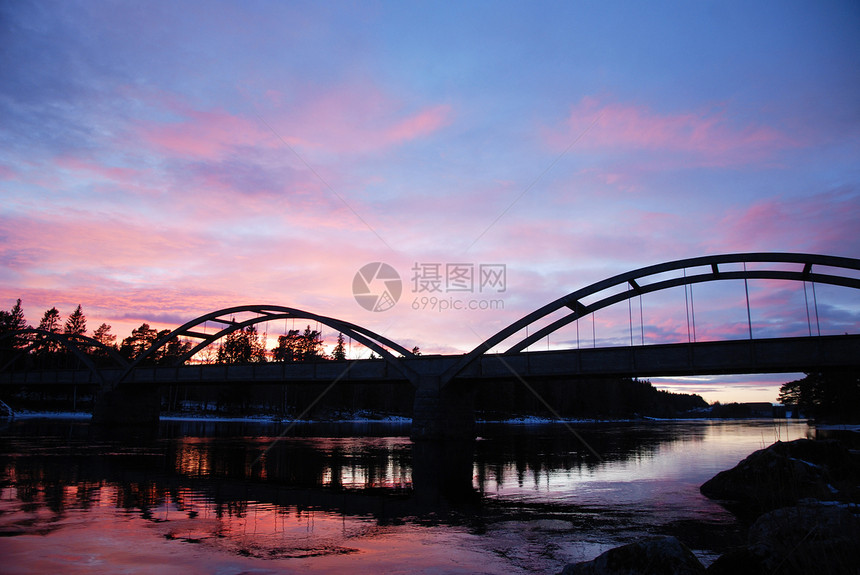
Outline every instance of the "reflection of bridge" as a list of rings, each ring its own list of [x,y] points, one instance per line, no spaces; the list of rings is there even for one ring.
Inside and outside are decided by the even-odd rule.
[[[120,359],[114,368],[97,368],[79,348],[93,343],[85,338],[66,338],[57,334],[40,334],[68,347],[81,357],[88,369],[80,372],[3,372],[0,383],[15,384],[99,383],[115,394],[139,395],[140,390],[163,384],[203,384],[289,382],[367,382],[401,380],[410,382],[417,389],[412,432],[415,437],[463,436],[472,433],[474,418],[470,400],[473,380],[536,377],[693,375],[739,373],[767,373],[809,371],[860,366],[860,335],[813,336],[807,285],[811,285],[816,323],[818,318],[815,284],[860,289],[860,260],[831,256],[785,253],[750,253],[699,257],[660,264],[621,274],[565,295],[504,328],[467,354],[446,356],[416,356],[398,344],[363,327],[348,322],[286,307],[259,305],[233,307],[198,317],[162,337],[130,364]],[[686,343],[645,345],[643,324],[642,345],[633,346],[632,307],[630,314],[630,346],[526,353],[526,348],[573,322],[609,306],[638,298],[647,294],[678,287],[691,290],[696,283],[741,280],[745,286],[749,339],[699,342],[692,337]],[[377,353],[383,360],[243,365],[185,365],[196,353],[234,332],[259,323],[285,319],[312,320],[340,332]],[[802,282],[807,304],[810,337],[754,338],[747,281],[751,280],[774,280]],[[171,366],[146,366],[146,360],[155,352],[182,338],[198,341]],[[486,353],[509,340],[513,342],[502,355]],[[101,413],[108,415],[118,407],[105,399]],[[236,322],[235,315],[253,312],[252,318]],[[220,326],[213,334],[203,329],[210,323]]]
[[[536,483],[553,474],[574,471],[581,473],[609,464],[628,461],[677,442],[702,441],[702,428],[639,428],[621,433],[606,433],[600,425],[580,429],[584,439],[606,458],[599,462],[588,455],[571,435],[542,432],[495,436],[495,441],[438,445],[433,442],[378,441],[363,439],[355,442],[329,438],[325,426],[315,425],[309,437],[274,438],[275,427],[258,424],[216,441],[190,425],[172,423],[168,441],[148,445],[143,449],[116,449],[113,442],[93,449],[87,440],[73,435],[58,447],[49,432],[27,444],[31,449],[17,450],[14,454],[0,453],[0,468],[11,471],[11,484],[34,510],[41,505],[61,513],[67,509],[88,509],[95,501],[110,502],[130,510],[137,507],[145,517],[151,517],[154,509],[167,505],[170,499],[184,511],[193,511],[198,503],[224,510],[239,509],[254,502],[274,506],[283,512],[312,510],[374,519],[383,524],[392,521],[462,524],[464,512],[474,513],[479,506],[484,520],[501,520],[507,514],[530,508],[530,504],[517,498],[509,503],[497,497],[486,507],[480,496],[500,485],[517,483],[519,473],[527,471]],[[606,508],[591,509],[577,503],[578,513],[605,514]],[[552,513],[546,504],[537,504],[534,513]],[[388,435],[393,430],[383,425],[376,433]],[[112,493],[102,498],[98,490],[106,489]]]

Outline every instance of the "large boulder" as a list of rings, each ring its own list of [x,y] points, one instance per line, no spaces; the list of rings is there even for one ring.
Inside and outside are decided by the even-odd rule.
[[[765,449],[754,452],[732,469],[721,472],[700,487],[702,494],[713,499],[737,502],[753,510],[768,510],[792,505],[803,499],[832,500],[851,500],[855,498],[857,481],[860,476],[860,465],[857,454],[851,452],[837,442],[800,439],[792,442],[778,442]]]
[[[820,575],[856,573],[860,572],[860,520],[846,505],[808,501],[796,506],[775,510],[761,516],[750,528],[747,546],[727,552],[710,565],[707,571],[708,575],[756,575],[762,573],[778,573],[782,575],[797,575],[815,573]]]
[[[818,573],[822,575],[828,573],[856,573],[860,571],[860,519],[845,506],[805,502],[798,506],[775,510],[760,517],[750,528],[748,548],[761,562],[766,572],[792,574]]]
[[[760,575],[768,572],[763,565],[760,557],[756,556],[748,547],[743,547],[728,551],[715,560],[707,569],[707,575]]]
[[[599,556],[592,561],[567,565],[561,575],[702,575],[706,570],[692,552],[676,538],[671,536],[664,536],[647,539],[612,549]]]

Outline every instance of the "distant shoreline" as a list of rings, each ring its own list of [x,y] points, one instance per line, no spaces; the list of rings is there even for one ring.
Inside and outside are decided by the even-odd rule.
[[[268,423],[281,424],[286,423],[309,424],[377,423],[392,424],[411,424],[411,418],[401,416],[381,415],[375,414],[346,416],[342,418],[324,419],[292,419],[269,414],[238,416],[199,414],[165,414],[160,416],[160,421],[179,422]],[[741,418],[698,417],[692,418],[656,418],[650,417],[628,418],[585,418],[555,419],[532,416],[516,416],[505,419],[476,419],[477,424],[540,425],[558,423],[577,423],[582,424],[605,423],[669,422],[720,421],[733,421],[748,420],[786,422],[791,421],[811,423],[809,419],[794,419],[761,417]],[[92,414],[88,412],[21,411],[15,413],[13,419],[52,419],[91,420]],[[860,425],[815,425],[823,429],[860,431]]]

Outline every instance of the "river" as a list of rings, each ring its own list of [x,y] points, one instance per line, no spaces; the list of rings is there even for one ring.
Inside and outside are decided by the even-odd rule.
[[[278,573],[557,573],[568,562],[587,560],[610,548],[650,534],[676,534],[706,564],[742,537],[744,524],[730,512],[699,494],[698,485],[764,446],[809,435],[807,423],[781,420],[608,422],[559,424],[481,424],[477,442],[465,445],[414,445],[408,438],[408,425],[384,423],[302,424],[291,427],[271,422],[163,421],[157,438],[133,441],[97,436],[86,420],[26,419],[0,425],[0,570],[7,575],[45,573],[273,574]]]

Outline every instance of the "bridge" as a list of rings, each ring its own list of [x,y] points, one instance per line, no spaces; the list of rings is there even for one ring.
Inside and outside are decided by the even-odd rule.
[[[816,284],[860,289],[860,260],[835,256],[789,253],[747,253],[704,256],[663,263],[620,274],[562,296],[497,332],[465,355],[418,356],[391,340],[355,324],[293,308],[273,305],[236,306],[203,315],[166,334],[130,363],[107,348],[115,366],[98,368],[81,348],[101,346],[89,338],[28,330],[5,337],[38,336],[69,348],[86,367],[76,371],[13,371],[14,357],[0,368],[0,385],[97,384],[104,389],[93,417],[108,420],[120,413],[126,418],[131,405],[157,419],[158,406],[153,406],[148,389],[167,384],[312,383],[403,381],[416,387],[412,436],[416,438],[464,437],[474,434],[473,383],[482,380],[600,376],[654,377],[688,375],[807,372],[860,366],[860,334],[820,335],[820,326],[813,330],[807,286],[811,286],[817,324]],[[691,290],[696,283],[742,280],[745,286],[749,337],[741,340],[695,341],[695,326],[685,342],[644,344],[644,325],[641,345],[633,345],[632,307],[629,346],[564,349],[552,351],[527,351],[529,347],[568,325],[612,305],[639,299],[644,295],[678,287]],[[381,360],[363,360],[232,365],[188,365],[190,358],[232,333],[258,323],[291,319],[312,320],[352,338],[377,354]],[[802,282],[807,304],[808,336],[799,337],[754,338],[747,281],[768,280]],[[180,339],[197,341],[170,366],[146,366],[147,358]],[[236,322],[235,315],[252,312],[252,318]],[[220,326],[213,334],[202,328],[210,323]],[[490,353],[504,343],[505,352]]]

